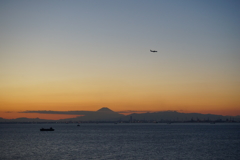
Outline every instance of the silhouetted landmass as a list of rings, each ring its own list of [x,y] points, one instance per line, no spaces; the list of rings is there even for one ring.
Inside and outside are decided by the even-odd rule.
[[[217,120],[222,121],[220,120],[225,121],[228,119],[232,119],[234,117],[218,115],[209,114],[191,113],[181,113],[174,111],[166,111],[162,112],[148,113],[137,114],[135,113],[125,117],[129,117],[131,116],[134,118],[132,119],[141,120],[147,120],[164,121],[215,121]]]
[[[105,122],[128,123],[166,123],[187,122],[191,123],[200,122],[216,122],[220,123],[227,122],[240,122],[240,116],[226,116],[210,114],[190,113],[182,113],[175,111],[165,111],[150,113],[142,113],[140,114],[134,113],[126,116],[113,111],[108,108],[104,107],[96,111],[72,111],[64,112],[65,114],[70,113],[74,114],[78,113],[82,115],[75,118],[64,119],[58,120],[48,120],[36,118],[32,119],[27,118],[7,119],[0,118],[0,122],[40,122],[44,123],[45,122],[99,122]],[[63,114],[63,112],[55,111],[27,111],[23,113],[34,113],[55,114]]]
[[[90,112],[84,116],[80,116],[76,118],[71,118],[67,120],[76,121],[114,121],[118,120],[124,116],[124,115],[118,113],[113,111],[108,108],[102,108],[97,111]]]
[[[0,118],[0,122],[21,122],[19,123],[24,122],[54,122],[57,120],[52,120],[42,119],[36,118],[32,118],[20,117],[22,118],[10,119],[6,119]]]

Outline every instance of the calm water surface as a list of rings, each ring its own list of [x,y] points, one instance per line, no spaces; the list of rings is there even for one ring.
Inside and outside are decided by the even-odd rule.
[[[75,124],[0,124],[0,159],[7,160],[21,159],[25,160],[44,159],[48,160],[59,159],[65,160],[78,159],[137,159],[135,160],[144,159],[154,160],[161,159],[212,159],[235,160],[240,159],[240,125],[238,124],[174,124],[169,125],[165,124],[83,124],[79,127]],[[42,127],[47,128],[52,127],[56,130],[52,132],[39,132]]]

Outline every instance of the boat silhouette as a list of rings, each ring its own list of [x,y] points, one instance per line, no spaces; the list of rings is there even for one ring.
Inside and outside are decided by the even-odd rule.
[[[41,128],[40,131],[53,131],[55,130],[51,127],[49,128]]]

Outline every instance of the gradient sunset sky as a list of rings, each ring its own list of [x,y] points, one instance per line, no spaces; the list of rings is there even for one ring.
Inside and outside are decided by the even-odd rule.
[[[17,113],[29,110],[41,110],[64,111],[83,110],[94,111],[106,106],[114,111],[152,111],[175,110],[181,112],[188,112],[208,113],[226,115],[240,115],[240,0],[234,0],[109,0],[72,0],[68,1],[54,0],[50,1],[46,0],[37,1],[27,0],[0,0],[0,118],[11,118],[24,117],[53,119],[53,116],[34,113]],[[55,119],[68,117],[66,115],[54,115]],[[150,49],[159,51],[151,54]]]

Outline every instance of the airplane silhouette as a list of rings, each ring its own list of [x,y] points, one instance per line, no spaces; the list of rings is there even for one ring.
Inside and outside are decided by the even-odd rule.
[[[152,52],[156,52],[158,51],[152,50],[149,51]]]

